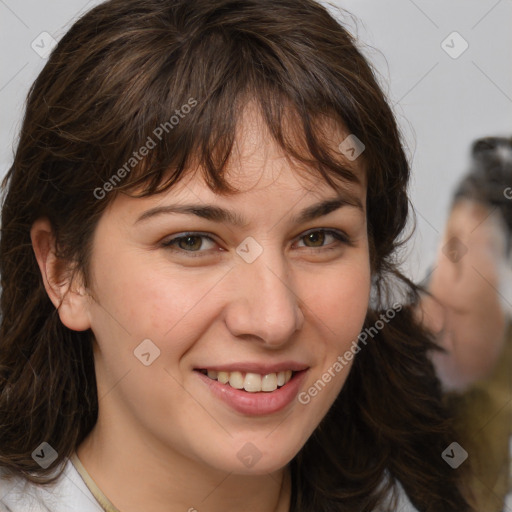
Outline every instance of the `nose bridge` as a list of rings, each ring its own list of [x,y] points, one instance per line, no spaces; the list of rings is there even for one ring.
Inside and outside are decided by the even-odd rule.
[[[237,283],[235,297],[231,306],[231,315],[228,315],[228,326],[234,335],[256,335],[268,344],[277,346],[287,341],[297,329],[301,327],[303,318],[293,281],[289,276],[289,269],[284,256],[278,248],[267,245],[251,263],[244,259],[238,262],[234,277]]]

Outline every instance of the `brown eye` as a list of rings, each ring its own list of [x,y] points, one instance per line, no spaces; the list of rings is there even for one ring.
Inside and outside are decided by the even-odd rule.
[[[302,236],[299,240],[304,242],[304,246],[310,248],[320,248],[331,249],[342,244],[346,244],[351,245],[351,242],[347,235],[337,231],[321,229],[321,230],[312,231]],[[329,239],[333,239],[330,244]]]
[[[187,253],[199,253],[199,255],[208,252],[208,249],[213,249],[212,245],[216,242],[210,237],[205,234],[197,233],[186,233],[162,243],[162,246],[176,252]],[[210,247],[207,246],[210,242]]]
[[[318,247],[323,245],[325,238],[325,233],[320,231],[316,231],[316,232],[309,233],[309,234],[303,237],[306,243],[310,243],[313,245],[309,245],[307,246],[314,247]]]
[[[185,250],[197,250],[201,248],[202,242],[202,237],[198,236],[188,236],[186,237],[182,237],[177,239],[178,243],[178,247]]]

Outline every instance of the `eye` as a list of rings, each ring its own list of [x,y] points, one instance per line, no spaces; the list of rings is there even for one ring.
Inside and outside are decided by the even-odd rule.
[[[195,252],[202,253],[207,251],[198,249],[204,248],[204,241],[206,240],[214,244],[216,242],[209,236],[202,233],[192,232],[194,233],[187,233],[173,238],[167,241],[162,243],[162,247],[170,248],[178,252],[184,252],[193,253]]]
[[[301,236],[299,239],[299,241],[305,240],[305,247],[312,248],[321,248],[326,247],[328,250],[336,248],[340,242],[346,244],[351,244],[350,238],[344,234],[340,232],[332,230],[320,229],[319,231],[318,229]],[[334,247],[327,247],[324,243],[330,238],[335,240]],[[332,244],[326,244],[331,246]]]
[[[194,257],[197,256],[205,256],[207,252],[211,251],[216,244],[215,240],[210,236],[204,233],[196,232],[190,232],[181,234],[161,243],[162,247],[167,248],[175,252]],[[341,232],[324,229],[316,229],[299,237],[299,242],[304,240],[305,244],[298,246],[313,249],[329,250],[336,249],[341,244],[351,245],[352,243],[348,236]]]

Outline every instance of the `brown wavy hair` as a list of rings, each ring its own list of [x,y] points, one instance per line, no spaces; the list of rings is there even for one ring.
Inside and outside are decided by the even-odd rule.
[[[143,190],[136,198],[172,188],[194,164],[199,164],[210,189],[222,195],[236,192],[224,178],[241,112],[248,99],[256,101],[276,143],[328,184],[355,178],[328,146],[322,131],[322,120],[330,117],[365,143],[363,157],[368,176],[367,211],[374,296],[364,327],[374,325],[398,287],[407,304],[358,355],[336,403],[292,462],[292,512],[373,511],[400,482],[418,511],[470,511],[461,491],[460,472],[452,470],[441,458],[441,453],[454,439],[448,414],[442,405],[440,387],[427,353],[436,347],[429,333],[419,325],[414,311],[419,289],[398,271],[396,255],[408,220],[409,204],[407,189],[410,171],[395,118],[372,70],[351,34],[321,5],[311,0],[111,0],[83,15],[62,38],[30,90],[14,161],[3,182],[4,194],[0,248],[1,295],[0,358],[0,466],[42,486],[58,477],[49,474],[74,451],[95,425],[98,408],[91,331],[74,332],[64,326],[46,292],[31,245],[30,228],[36,219],[47,216],[53,227],[59,257],[81,274],[87,287],[92,236],[100,216],[118,194]],[[46,470],[35,463],[30,454],[44,439],[58,452],[58,460]],[[137,151],[152,138],[157,144],[143,157]],[[195,102],[185,116],[181,107]],[[111,184],[115,173],[123,178]],[[291,114],[295,122],[284,123]]]

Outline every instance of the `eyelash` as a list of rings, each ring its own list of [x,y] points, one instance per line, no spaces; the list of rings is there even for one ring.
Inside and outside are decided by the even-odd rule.
[[[165,248],[169,249],[174,252],[185,253],[189,257],[205,257],[204,253],[209,251],[188,251],[184,249],[178,248],[177,249],[172,246],[176,245],[180,240],[193,236],[193,237],[204,238],[216,243],[214,239],[206,233],[198,232],[188,232],[160,244]],[[299,237],[300,240],[314,233],[319,233],[330,234],[339,242],[349,246],[353,246],[353,242],[346,234],[334,230],[324,229],[314,229]],[[312,247],[308,248],[315,252],[323,252],[336,249],[339,244],[337,243],[335,247],[323,246],[318,248]]]

